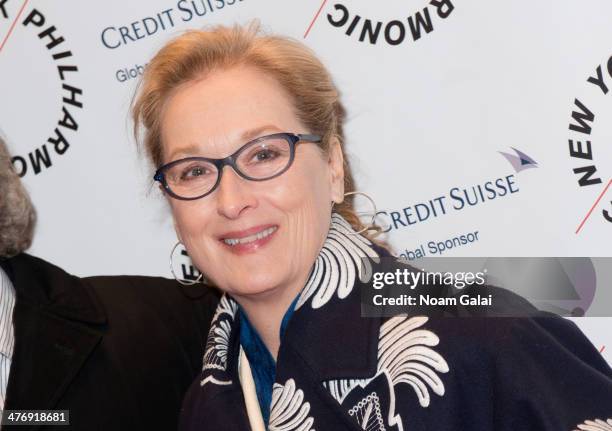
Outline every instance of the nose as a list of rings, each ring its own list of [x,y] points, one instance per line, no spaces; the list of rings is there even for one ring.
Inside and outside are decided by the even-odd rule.
[[[229,166],[224,166],[220,183],[216,191],[217,209],[218,214],[229,219],[235,219],[239,217],[250,208],[256,207],[257,201],[249,186],[248,181],[242,178]]]

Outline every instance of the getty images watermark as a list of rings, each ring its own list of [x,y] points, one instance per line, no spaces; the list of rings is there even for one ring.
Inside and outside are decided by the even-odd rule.
[[[411,262],[395,258],[381,258],[381,262],[372,264],[367,258],[362,261],[360,272],[362,317],[386,317],[401,314],[423,314],[441,316],[528,316],[545,311],[564,316],[612,316],[612,258],[558,257],[537,257],[449,258],[438,257],[419,259]]]
[[[410,305],[408,306],[421,305],[427,306],[434,305],[455,305],[459,304],[466,305],[492,305],[492,294],[484,296],[479,294],[475,296],[463,294],[458,297],[447,297],[439,295],[439,288],[443,286],[459,289],[475,286],[485,286],[487,281],[486,274],[487,270],[475,272],[468,272],[464,271],[454,272],[447,271],[443,272],[437,271],[428,272],[423,269],[396,268],[393,272],[373,272],[371,283],[374,290],[381,290],[387,287],[398,287],[412,290],[426,288],[417,295],[407,294],[401,294],[397,296],[387,296],[382,293],[374,293],[372,300],[374,305],[381,306]]]

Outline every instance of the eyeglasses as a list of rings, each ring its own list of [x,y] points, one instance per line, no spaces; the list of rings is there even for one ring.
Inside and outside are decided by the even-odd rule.
[[[220,183],[224,166],[230,165],[241,178],[253,181],[265,181],[276,177],[288,170],[294,160],[296,143],[302,142],[321,143],[321,137],[316,135],[285,133],[278,133],[260,137],[248,142],[231,155],[221,159],[198,157],[190,157],[173,161],[158,168],[154,176],[154,180],[160,182],[166,192],[174,198],[182,200],[195,200],[206,196],[214,191]]]

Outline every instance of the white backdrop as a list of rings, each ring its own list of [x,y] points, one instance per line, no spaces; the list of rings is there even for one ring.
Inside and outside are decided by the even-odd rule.
[[[40,215],[33,252],[78,275],[130,273],[170,276],[167,258],[176,239],[167,205],[151,180],[152,172],[135,150],[127,113],[139,72],[161,45],[184,30],[219,23],[243,23],[258,17],[266,29],[302,40],[319,54],[334,76],[348,109],[347,142],[359,188],[374,197],[381,212],[379,220],[391,228],[388,234],[398,253],[414,252],[421,247],[430,256],[429,241],[438,242],[478,230],[478,240],[445,252],[444,256],[610,256],[612,228],[612,186],[612,90],[612,3],[608,0],[557,1],[413,0],[298,0],[168,0],[87,2],[74,0],[0,0],[0,126]],[[599,349],[612,343],[610,317],[577,321]],[[532,161],[517,171],[501,152],[517,156],[515,149]],[[483,199],[474,187],[487,184],[498,193],[483,189]],[[596,301],[593,306],[606,311],[611,304]],[[467,205],[464,190],[478,203]],[[493,184],[506,183],[505,195]],[[611,363],[610,347],[602,352]]]

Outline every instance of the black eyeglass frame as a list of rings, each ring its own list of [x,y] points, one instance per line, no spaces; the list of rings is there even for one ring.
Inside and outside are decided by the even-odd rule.
[[[262,136],[250,141],[245,144],[232,154],[224,158],[218,159],[202,157],[189,157],[176,160],[161,166],[156,170],[153,179],[161,184],[165,192],[175,199],[188,201],[200,199],[212,193],[220,184],[223,172],[223,167],[227,165],[232,167],[234,171],[241,177],[247,180],[254,181],[264,181],[272,179],[281,175],[291,167],[295,157],[295,145],[301,142],[319,143],[323,140],[320,136],[311,134],[301,134],[287,133],[283,132]],[[289,160],[286,167],[269,177],[263,178],[253,178],[243,173],[237,165],[236,161],[240,154],[247,148],[258,142],[276,138],[283,138],[289,143],[290,155]],[[173,166],[186,161],[204,161],[213,164],[217,169],[217,180],[211,189],[205,193],[199,196],[186,198],[178,195],[172,191],[166,180],[165,172]]]

